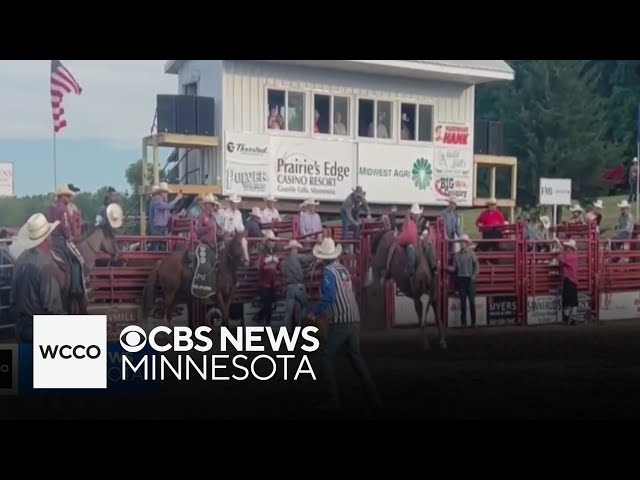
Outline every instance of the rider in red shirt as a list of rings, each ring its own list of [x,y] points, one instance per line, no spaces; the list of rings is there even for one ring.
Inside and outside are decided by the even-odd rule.
[[[279,259],[276,254],[276,238],[271,230],[263,238],[265,245],[264,249],[259,258],[258,264],[260,293],[262,304],[261,310],[254,316],[254,322],[261,323],[263,319],[268,326],[271,321],[275,294],[276,280]]]
[[[486,228],[489,227],[497,227],[506,223],[505,219],[501,211],[497,209],[497,203],[495,199],[490,199],[487,203],[487,209],[480,214],[476,222],[476,226],[482,230],[482,239],[499,239],[503,237],[501,231],[496,228]],[[493,251],[497,251],[499,246],[497,242],[489,242],[478,247],[485,247],[483,248],[478,248],[478,250]]]
[[[215,209],[221,205],[211,193],[202,198],[201,203],[203,209],[196,221],[196,234],[198,241],[209,246],[214,246],[223,239],[223,232],[217,228],[217,224],[215,216]]]
[[[417,223],[422,214],[423,210],[418,204],[413,204],[410,210],[409,215],[403,226],[400,234],[396,237],[396,241],[399,246],[405,248],[408,273],[412,276],[415,271],[416,259],[415,247],[418,241],[418,230]]]

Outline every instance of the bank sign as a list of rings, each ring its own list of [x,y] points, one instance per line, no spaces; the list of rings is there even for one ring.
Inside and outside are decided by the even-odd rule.
[[[358,146],[358,172],[357,183],[367,191],[367,201],[374,203],[393,203],[408,204],[416,202],[422,205],[446,205],[448,198],[454,197],[460,206],[472,206],[473,163],[472,152],[467,148],[460,148],[374,144],[361,142]]]
[[[263,197],[270,195],[284,199],[299,199],[314,198],[320,201],[341,201],[349,195],[355,186],[356,145],[349,141],[324,140],[231,132],[226,132],[225,139],[223,178],[223,194],[228,195],[233,193],[248,197]]]

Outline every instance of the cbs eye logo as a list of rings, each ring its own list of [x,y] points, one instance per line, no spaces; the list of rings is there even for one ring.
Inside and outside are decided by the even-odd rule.
[[[227,145],[227,150],[229,153],[233,153],[235,150],[235,144],[232,142],[228,142]]]
[[[120,343],[124,350],[131,353],[135,353],[140,351],[146,346],[146,333],[140,326],[131,325],[122,330],[120,337]]]

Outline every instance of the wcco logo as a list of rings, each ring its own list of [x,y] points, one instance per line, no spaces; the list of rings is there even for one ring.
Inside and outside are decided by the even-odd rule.
[[[107,322],[106,315],[73,316],[58,316],[36,315],[33,319],[33,388],[107,388]]]

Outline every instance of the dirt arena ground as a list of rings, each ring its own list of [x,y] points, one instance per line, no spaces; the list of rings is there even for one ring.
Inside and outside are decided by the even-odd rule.
[[[323,397],[322,383],[307,379],[298,381],[195,382],[163,383],[159,395],[74,399],[0,398],[0,418],[114,418],[147,419],[287,419],[366,418],[452,420],[467,419],[614,419],[640,418],[640,321],[569,327],[559,326],[449,330],[449,349],[441,351],[434,340],[435,330],[431,329],[432,350],[423,352],[421,334],[416,328],[363,334],[362,349],[385,403],[383,412],[370,412],[360,386],[347,361],[341,357],[336,364],[344,408],[334,413],[317,412],[314,407]],[[312,353],[311,362],[318,374],[316,358]]]

